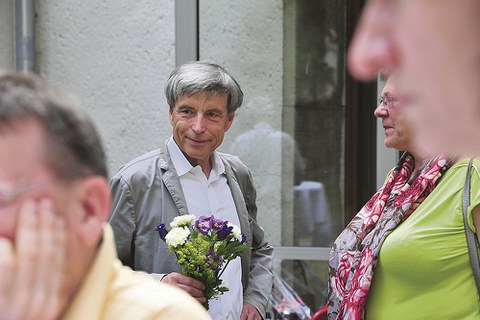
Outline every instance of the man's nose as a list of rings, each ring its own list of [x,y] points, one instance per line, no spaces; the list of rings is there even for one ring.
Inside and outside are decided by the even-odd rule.
[[[201,132],[205,130],[205,119],[203,115],[199,114],[195,116],[192,128],[196,133]]]
[[[365,8],[360,21],[358,25],[348,53],[348,61],[349,69],[353,76],[360,80],[370,80],[375,78],[379,70],[383,68],[391,70],[395,67],[397,53],[395,51],[393,31],[394,30],[393,21],[393,15],[391,5],[386,1],[370,0]]]

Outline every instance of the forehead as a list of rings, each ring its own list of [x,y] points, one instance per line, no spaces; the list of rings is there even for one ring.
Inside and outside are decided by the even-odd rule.
[[[395,79],[391,74],[386,81],[384,86],[382,90],[382,94],[387,94],[385,93],[393,94],[395,91],[396,85],[396,81]]]
[[[406,9],[418,11],[419,14],[424,14],[426,18],[436,16],[440,11],[445,13],[450,12],[449,16],[452,18],[455,18],[455,12],[466,12],[475,8],[478,8],[478,0],[461,0],[459,1],[443,0],[374,0],[370,2],[384,2],[393,5],[393,9]],[[403,13],[401,10],[399,13]]]
[[[416,39],[424,41],[426,45],[433,47],[438,45],[447,46],[446,48],[437,48],[449,51],[449,47],[458,49],[465,45],[469,47],[472,43],[480,43],[478,36],[478,30],[480,26],[480,20],[478,17],[480,13],[480,1],[476,0],[461,0],[457,1],[447,0],[369,0],[373,4],[380,4],[379,11],[382,17],[375,15],[368,16],[372,20],[381,21],[381,28],[388,31],[394,30],[393,40],[401,43],[398,49],[408,50],[416,54],[421,54],[424,49],[421,45],[415,45]],[[441,51],[437,53],[441,56]]]
[[[15,120],[12,124],[3,126],[0,131],[0,180],[13,182],[19,180],[26,180],[31,179],[36,175],[43,175],[47,173],[45,157],[45,134],[43,129],[39,122],[33,119]]]
[[[176,106],[180,106],[185,105],[193,107],[201,105],[204,106],[214,107],[224,109],[226,110],[228,105],[228,99],[227,95],[221,92],[209,92],[204,91],[188,95],[186,94],[179,97],[177,100]]]

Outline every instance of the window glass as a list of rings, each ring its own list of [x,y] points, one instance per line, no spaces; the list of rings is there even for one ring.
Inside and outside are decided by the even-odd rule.
[[[199,2],[199,58],[216,62],[227,67],[239,82],[245,94],[244,104],[239,110],[220,150],[238,156],[251,169],[257,191],[258,220],[272,245],[286,247],[329,247],[345,223],[345,172],[346,62],[346,0],[287,0],[283,1],[273,0],[255,1],[203,0]],[[327,257],[323,256],[323,261],[306,256],[275,261],[275,274],[285,278],[300,293],[313,311],[325,302]]]

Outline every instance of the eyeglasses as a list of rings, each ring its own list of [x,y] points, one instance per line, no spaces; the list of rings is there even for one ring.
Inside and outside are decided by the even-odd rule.
[[[44,179],[31,184],[26,186],[10,189],[4,184],[0,184],[0,209],[8,206],[11,204],[23,194],[27,192],[36,188],[46,186],[56,180],[53,179]]]
[[[60,178],[56,177],[45,177],[38,179],[38,181],[34,182],[22,187],[10,188],[7,184],[0,182],[0,208],[5,207],[11,204],[23,194],[34,189],[41,187],[45,187],[51,183],[73,181],[85,178],[90,175],[88,173],[77,171],[72,172],[67,175],[69,176]]]
[[[393,106],[394,102],[396,102],[400,100],[401,99],[397,97],[381,96],[379,100],[379,106],[383,106],[384,108],[389,109]]]

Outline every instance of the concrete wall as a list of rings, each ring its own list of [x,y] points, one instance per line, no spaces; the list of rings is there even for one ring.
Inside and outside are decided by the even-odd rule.
[[[104,0],[86,1],[64,0],[62,1],[37,1],[36,13],[38,72],[54,84],[77,94],[95,121],[104,140],[109,158],[110,173],[114,173],[120,165],[134,157],[157,147],[164,142],[171,132],[171,127],[168,121],[168,109],[163,92],[164,82],[175,63],[174,12],[174,0],[150,0],[132,1]]]
[[[14,6],[13,1],[0,1],[0,69],[7,70],[14,70]]]

